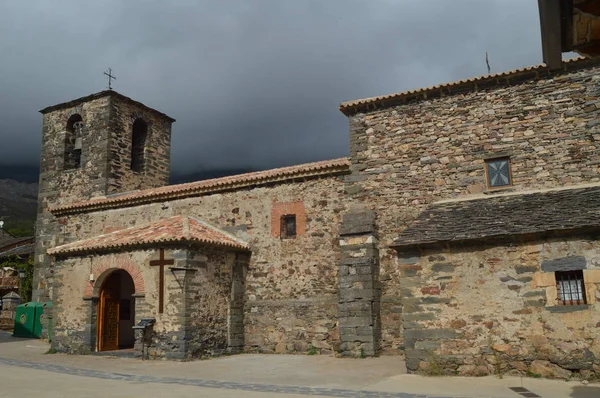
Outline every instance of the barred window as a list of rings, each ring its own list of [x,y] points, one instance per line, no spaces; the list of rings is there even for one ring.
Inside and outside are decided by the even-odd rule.
[[[297,235],[296,228],[296,215],[285,215],[281,217],[281,232],[280,234],[281,238],[293,238]]]
[[[576,271],[559,271],[555,272],[558,296],[557,300],[560,305],[581,305],[587,303],[585,289],[583,274],[583,270],[578,270]]]

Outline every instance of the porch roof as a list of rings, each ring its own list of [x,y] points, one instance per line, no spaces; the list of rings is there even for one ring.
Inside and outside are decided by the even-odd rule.
[[[107,251],[137,246],[143,246],[160,244],[191,243],[216,246],[245,251],[250,250],[247,243],[230,234],[193,217],[179,215],[144,225],[136,226],[86,239],[69,243],[49,249],[47,254],[54,255],[75,255],[93,252]]]

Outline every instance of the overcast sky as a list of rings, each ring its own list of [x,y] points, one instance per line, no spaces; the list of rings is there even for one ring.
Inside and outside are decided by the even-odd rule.
[[[173,171],[180,173],[217,168],[267,168],[348,155],[348,120],[337,108],[342,101],[392,93],[486,74],[485,54],[488,50],[493,73],[541,63],[541,50],[537,0],[165,0],[0,0],[0,163],[38,164],[41,124],[39,109],[106,89],[103,71],[111,66],[118,80],[112,86],[119,92],[174,117],[172,151]]]

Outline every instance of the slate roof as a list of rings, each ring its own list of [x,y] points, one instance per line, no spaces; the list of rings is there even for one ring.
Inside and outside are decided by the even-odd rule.
[[[3,296],[2,299],[17,299],[21,297],[15,292],[9,292],[9,293]]]
[[[481,76],[414,90],[410,90],[398,93],[350,101],[342,102],[339,108],[341,112],[348,116],[363,112],[368,112],[414,101],[431,99],[461,93],[511,85],[529,81],[533,81],[554,75],[600,64],[600,58],[578,58],[563,61],[563,68],[558,70],[551,70],[544,64],[522,68],[500,73]]]
[[[133,227],[62,245],[48,250],[49,255],[73,255],[122,249],[138,246],[180,243],[192,243],[216,246],[239,250],[249,251],[249,247],[246,243],[229,234],[203,222],[194,217],[181,216],[175,216],[145,225]]]
[[[430,205],[415,221],[400,233],[391,246],[402,247],[465,241],[527,234],[576,229],[600,226],[600,185],[581,188],[556,190],[519,194],[510,194],[486,198],[441,202]]]
[[[21,238],[16,237],[11,234],[7,231],[0,227],[0,249],[11,244],[20,240]]]
[[[147,203],[209,194],[228,190],[232,190],[280,182],[299,180],[316,177],[342,174],[349,172],[350,161],[346,158],[329,160],[274,169],[188,183],[143,190],[117,196],[105,197],[53,207],[48,210],[57,215],[119,207],[132,206]]]
[[[33,238],[29,238],[28,241],[15,247],[6,250],[0,249],[0,259],[3,259],[12,256],[24,257],[25,256],[33,255],[35,251],[35,243]]]
[[[0,236],[0,259],[13,255],[22,256],[34,253],[35,241],[35,237],[13,237],[7,234],[8,235]]]

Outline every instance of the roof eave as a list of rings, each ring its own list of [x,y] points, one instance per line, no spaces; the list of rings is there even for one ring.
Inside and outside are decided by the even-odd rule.
[[[206,195],[222,192],[274,184],[310,179],[326,177],[332,177],[349,173],[349,163],[347,163],[305,172],[292,173],[287,175],[269,177],[265,178],[238,182],[218,184],[211,186],[192,187],[173,192],[164,192],[130,197],[126,196],[118,196],[114,198],[92,201],[78,205],[69,204],[47,209],[56,216],[116,208],[130,207],[167,200],[173,200]]]
[[[183,239],[170,240],[151,242],[134,243],[129,244],[89,247],[81,249],[68,250],[70,249],[59,250],[49,249],[46,254],[55,257],[60,257],[64,258],[69,257],[80,257],[90,255],[109,253],[119,251],[135,249],[152,248],[158,246],[164,247],[167,246],[181,246],[182,244],[188,246],[218,247],[219,248],[237,252],[251,252],[251,248],[234,245],[221,244],[213,242],[206,242],[197,240]]]
[[[551,69],[545,64],[538,65],[495,74],[482,76],[434,86],[392,94],[356,100],[343,102],[339,106],[340,111],[348,117],[361,113],[366,113],[414,102],[421,101],[470,92],[475,92],[481,89],[488,89],[523,83],[527,81],[531,81],[592,66],[600,65],[600,58],[585,58],[584,57],[564,61],[559,69]]]
[[[511,240],[521,240],[527,236],[534,236],[537,240],[555,234],[565,234],[574,235],[583,234],[592,231],[600,230],[600,224],[594,225],[589,224],[576,228],[556,228],[544,230],[538,230],[526,231],[513,234],[501,234],[472,237],[467,237],[459,239],[449,240],[428,240],[408,242],[404,242],[397,239],[392,242],[388,247],[398,251],[410,249],[420,248],[424,249],[439,246],[470,245],[477,243],[485,242],[491,240],[505,242]]]
[[[122,100],[142,107],[152,112],[157,114],[172,123],[176,121],[175,119],[163,113],[140,102],[132,99],[113,90],[103,90],[103,91],[69,101],[46,107],[38,112],[45,114],[52,112],[56,110],[68,108],[76,106],[82,103],[101,98],[108,96],[115,96]]]

